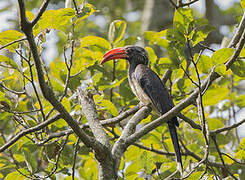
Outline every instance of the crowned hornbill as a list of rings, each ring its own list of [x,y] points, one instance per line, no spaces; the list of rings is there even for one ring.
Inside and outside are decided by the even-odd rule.
[[[170,96],[166,87],[161,80],[157,74],[148,67],[149,61],[148,54],[144,48],[137,46],[125,46],[127,47],[113,49],[106,53],[102,59],[101,64],[107,61],[117,59],[125,59],[129,61],[129,65],[128,76],[130,86],[133,92],[141,102],[145,105],[149,106],[160,115],[162,115],[169,111],[174,105],[174,104]],[[178,138],[176,130],[176,126],[179,126],[179,124],[176,117],[175,117],[168,121],[168,125],[173,144],[175,152],[177,158],[178,166],[179,164],[182,172],[182,168],[183,170]]]

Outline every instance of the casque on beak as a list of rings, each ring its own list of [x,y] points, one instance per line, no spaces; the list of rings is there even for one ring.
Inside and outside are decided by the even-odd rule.
[[[126,52],[125,48],[117,48],[113,49],[109,51],[105,54],[104,55],[102,61],[99,63],[102,64],[110,60],[119,59],[127,59],[128,57],[127,53]]]

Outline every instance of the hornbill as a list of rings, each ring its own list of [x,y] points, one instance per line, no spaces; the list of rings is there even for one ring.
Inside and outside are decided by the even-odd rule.
[[[128,60],[129,64],[128,77],[130,86],[133,92],[137,97],[143,104],[151,107],[158,115],[162,115],[169,111],[174,105],[173,101],[171,98],[165,85],[156,73],[148,67],[149,61],[148,55],[147,51],[143,48],[138,46],[127,46],[122,48],[116,48],[111,50],[104,55],[101,64],[102,64],[110,60],[119,59],[124,59]],[[179,124],[176,116],[169,121],[167,122],[169,129],[177,160],[178,166],[182,172],[183,168],[182,163],[180,149],[176,128]]]

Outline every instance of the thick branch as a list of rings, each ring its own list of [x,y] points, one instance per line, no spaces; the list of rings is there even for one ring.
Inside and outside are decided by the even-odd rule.
[[[24,1],[22,0],[18,0],[19,4],[20,18],[20,23],[21,29],[25,34],[27,38],[32,54],[34,60],[38,78],[39,84],[44,97],[50,102],[57,111],[61,114],[65,121],[66,121],[76,134],[86,146],[91,147],[95,150],[96,153],[101,154],[103,150],[103,146],[97,141],[88,136],[79,126],[77,122],[75,121],[74,120],[61,103],[61,102],[57,100],[54,94],[54,93],[45,81],[44,74],[42,68],[42,66],[36,44],[35,45],[34,37],[32,31],[32,27],[28,21],[27,20],[25,14],[25,8]]]
[[[77,91],[80,102],[81,103],[82,111],[84,114],[93,133],[96,139],[97,140],[108,148],[110,148],[109,140],[104,130],[102,125],[100,124],[96,108],[95,104],[92,97],[89,97],[89,95],[85,95],[83,91],[80,89],[77,90]]]

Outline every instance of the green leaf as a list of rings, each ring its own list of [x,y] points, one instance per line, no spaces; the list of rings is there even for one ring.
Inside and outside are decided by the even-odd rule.
[[[245,61],[241,60],[237,60],[232,64],[231,69],[233,73],[240,77],[245,77]]]
[[[215,118],[208,118],[207,120],[209,129],[212,130],[213,130],[224,127],[224,126],[223,122],[219,119]]]
[[[22,151],[24,158],[26,164],[29,171],[32,173],[36,170],[37,164],[37,162],[35,158],[32,153],[33,152],[31,152],[28,150],[24,148],[23,150],[22,148]]]
[[[74,61],[74,65],[72,69],[71,70],[71,74],[73,75],[83,70],[86,70],[84,69],[94,65],[96,61],[101,60],[103,55],[97,51],[97,53],[86,48],[76,48],[75,51]]]
[[[173,22],[175,27],[176,29],[177,27],[177,30],[184,33],[185,34],[187,34],[187,32],[190,22],[194,21],[193,20],[193,13],[191,8],[179,8],[175,11],[174,16]]]
[[[245,9],[245,0],[240,0],[240,3],[243,9]]]
[[[78,18],[76,22],[75,22],[76,24],[80,22],[86,18],[90,16],[95,12],[96,12],[96,9],[92,4],[86,3],[83,7],[82,11],[79,15],[79,20]]]
[[[236,99],[236,105],[240,107],[241,108],[245,107],[245,95],[239,95]]]
[[[196,45],[200,42],[205,40],[208,35],[211,31],[215,30],[215,27],[210,25],[209,26],[205,26],[205,27],[198,30],[194,34],[191,41],[193,47]]]
[[[145,48],[148,53],[149,59],[151,64],[154,65],[156,64],[157,58],[157,57],[154,51],[151,47],[145,47]]]
[[[207,92],[205,93],[203,97],[204,107],[206,106],[210,106],[215,105],[226,98],[228,98],[229,90],[228,88],[224,87],[213,86],[213,88],[209,88]]]
[[[93,85],[97,85],[97,84],[100,80],[103,75],[103,73],[99,72],[97,73],[95,73],[92,78],[93,84]]]
[[[125,33],[126,27],[127,25],[125,21],[121,20],[116,20],[114,21],[110,24],[108,36],[108,38],[110,42],[110,43],[115,44],[117,44],[123,37]]]
[[[26,16],[29,22],[30,20],[30,22],[34,19],[35,15],[30,11],[26,11]]]
[[[111,45],[110,44],[106,39],[96,36],[85,36],[87,37],[83,37],[80,42],[80,47],[98,46],[99,47],[105,50],[107,50],[111,49]]]
[[[140,167],[145,169],[146,174],[150,174],[152,172],[154,164],[153,162],[153,158],[152,153],[147,151],[143,151],[143,152],[140,156],[139,161]]]
[[[103,97],[99,95],[96,95],[93,97],[96,104],[97,105],[104,108],[105,109],[112,115],[115,116],[119,115],[118,114],[117,108],[115,106],[111,101],[104,99],[103,98]]]
[[[152,45],[158,45],[164,48],[167,48],[168,47],[168,43],[167,36],[166,38],[167,32],[169,30],[165,30],[158,32],[148,31],[144,33],[144,37],[145,35],[146,39],[149,39],[149,44]]]
[[[23,35],[21,32],[14,30],[7,30],[0,33],[0,44],[3,46],[16,40],[18,40],[24,37],[24,33]],[[18,48],[18,43],[15,43],[11,45],[6,47],[6,49],[10,50],[11,52],[15,52],[14,50]]]
[[[69,101],[65,96],[62,101],[62,104],[69,113],[71,110],[71,105]]]
[[[42,31],[46,29],[56,29],[65,31],[67,28],[67,27],[71,25],[72,21],[71,21],[72,19],[75,15],[75,10],[74,10],[71,8],[65,8],[63,9],[53,10],[49,10],[44,12],[41,18],[38,22],[34,27],[34,35],[36,35]]]
[[[144,38],[149,41],[151,41],[153,37],[158,33],[154,31],[145,31],[144,34]]]
[[[160,66],[164,68],[170,69],[168,68],[170,68],[174,65],[170,58],[167,58],[163,57],[165,58],[160,58],[158,63],[159,65]]]
[[[224,76],[226,75],[227,71],[226,70],[226,66],[224,64],[220,64],[215,67],[215,72],[216,72],[221,75]]]
[[[114,88],[120,86],[121,83],[126,79],[128,78],[126,77],[122,78],[122,79],[118,81],[117,79],[110,84],[108,85],[103,85],[99,86],[99,91],[101,91],[105,89],[112,88]]]
[[[25,177],[18,172],[19,171],[15,171],[10,173],[3,179],[8,180],[14,180],[12,179],[17,180],[23,180]]]
[[[208,74],[212,67],[213,66],[212,61],[210,57],[205,55],[201,55],[199,58],[197,65],[197,68],[199,73],[203,73]],[[194,57],[193,56],[195,63],[198,57],[198,54],[195,54]]]
[[[233,55],[234,49],[228,48],[223,48],[219,50],[215,52],[214,52],[211,58],[215,65],[222,64],[229,60],[232,55]]]
[[[243,138],[239,145],[240,148],[245,149],[245,138]]]

